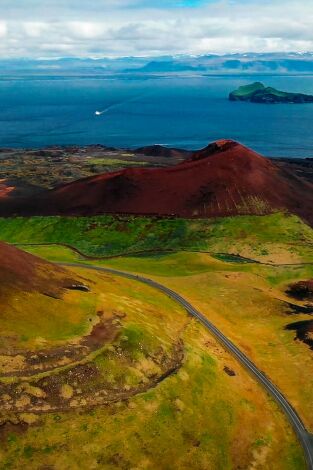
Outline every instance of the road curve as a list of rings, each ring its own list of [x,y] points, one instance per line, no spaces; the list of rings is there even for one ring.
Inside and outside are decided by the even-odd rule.
[[[187,301],[177,293],[169,288],[151,279],[130,273],[108,268],[89,265],[84,265],[76,263],[57,263],[58,265],[66,267],[73,267],[98,271],[116,275],[143,283],[157,289],[167,295],[185,308],[188,313],[199,320],[217,339],[259,382],[276,401],[280,406],[289,420],[293,427],[304,450],[308,470],[313,470],[313,436],[308,432],[298,414],[284,396],[265,374],[236,346],[212,323],[201,313],[197,310]]]

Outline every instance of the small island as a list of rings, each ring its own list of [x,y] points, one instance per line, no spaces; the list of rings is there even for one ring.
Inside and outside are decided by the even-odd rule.
[[[246,101],[254,103],[274,104],[279,103],[304,104],[302,103],[313,103],[313,96],[308,94],[296,93],[284,92],[271,87],[266,87],[262,82],[256,82],[249,85],[241,86],[236,90],[229,94],[229,101]]]

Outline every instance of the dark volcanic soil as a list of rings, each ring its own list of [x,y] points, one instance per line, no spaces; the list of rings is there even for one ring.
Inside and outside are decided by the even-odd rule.
[[[172,215],[184,217],[212,217],[242,214],[265,214],[277,210],[287,210],[300,216],[313,225],[313,183],[290,169],[287,165],[280,165],[233,141],[223,140],[210,145],[206,148],[193,154],[192,157],[173,167],[149,169],[137,168],[130,168],[83,179],[44,193],[38,198],[17,199],[12,198],[2,199],[0,205],[0,215],[9,215],[16,213],[26,215],[91,215],[107,213],[140,214],[167,216]]]
[[[310,280],[302,281],[296,283],[289,286],[287,293],[291,296],[298,299],[303,300],[313,300],[313,279]]]
[[[287,330],[291,330],[296,331],[296,337],[295,339],[302,341],[313,349],[313,320],[309,320],[305,321],[301,321],[289,324],[286,327]]]
[[[164,167],[177,164],[189,156],[190,152],[167,148],[160,146],[144,147],[137,151],[111,148],[99,145],[92,145],[84,147],[73,146],[61,147],[49,147],[38,150],[32,149],[0,149],[0,198],[5,196],[22,197],[34,196],[47,189],[53,189],[59,186],[85,177],[92,176],[106,172],[119,170],[129,167]]]
[[[10,383],[0,383],[0,426],[8,421],[8,412],[19,413],[25,412],[38,414],[55,411],[65,411],[69,409],[91,407],[108,404],[127,399],[154,387],[171,375],[177,372],[182,365],[184,358],[184,343],[180,340],[173,344],[172,350],[166,355],[158,355],[148,358],[155,363],[159,370],[154,374],[147,375],[134,384],[130,385],[126,382],[127,376],[121,375],[118,380],[112,380],[105,371],[98,366],[96,362],[91,361],[74,365],[68,369],[55,369],[53,373],[40,379],[29,377],[27,382],[23,380]],[[116,346],[112,346],[112,352],[103,357],[113,360],[118,356],[117,365],[122,363],[124,367],[134,367],[133,363],[124,355],[116,349]],[[20,420],[24,420],[21,415]]]
[[[299,158],[280,158],[278,159],[273,159],[273,162],[276,166],[294,174],[299,177],[304,179],[309,182],[313,183],[313,158],[307,158],[303,159]]]
[[[170,148],[159,145],[155,145],[151,146],[148,146],[139,148],[134,151],[135,154],[140,155],[151,156],[155,157],[178,158],[184,159],[189,157],[193,154],[192,153],[191,151],[184,150],[182,149]]]

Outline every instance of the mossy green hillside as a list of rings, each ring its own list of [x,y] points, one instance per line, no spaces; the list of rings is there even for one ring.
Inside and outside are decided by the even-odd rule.
[[[275,253],[279,254],[282,244],[284,250],[288,250],[291,258],[312,257],[312,252],[309,248],[313,243],[313,230],[298,218],[281,213],[277,213],[267,216],[242,216],[217,219],[197,219],[193,220],[103,216],[91,217],[41,217],[0,219],[0,239],[12,243],[24,244],[29,243],[63,243],[72,245],[79,249],[86,254],[98,256],[107,256],[131,252],[155,250],[200,250],[218,252],[238,253],[267,259]]]

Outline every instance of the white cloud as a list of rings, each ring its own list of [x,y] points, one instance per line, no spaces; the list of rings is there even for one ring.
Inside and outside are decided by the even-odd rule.
[[[92,39],[100,37],[105,34],[107,28],[105,23],[77,21],[76,21],[74,22],[69,22],[65,24],[65,30],[68,34],[74,38],[85,39]]]
[[[24,22],[26,23],[22,23],[23,28],[25,32],[26,36],[34,38],[39,38],[43,36],[44,32],[48,30],[50,26],[46,23],[40,22]]]
[[[52,57],[66,54],[79,56],[100,55],[118,56],[127,55],[141,55],[185,52],[195,54],[214,52],[275,51],[300,51],[313,50],[313,4],[311,0],[271,0],[244,0],[238,1],[226,0],[218,1],[194,8],[151,7],[152,2],[135,0],[96,0],[82,3],[78,0],[26,0],[1,0],[0,15],[3,19],[0,23],[0,35],[2,39],[0,47],[0,56],[41,56],[43,50],[49,51]],[[164,0],[160,5],[169,5],[169,1]]]
[[[2,21],[0,21],[0,38],[4,38],[7,34],[7,26],[6,22]]]

